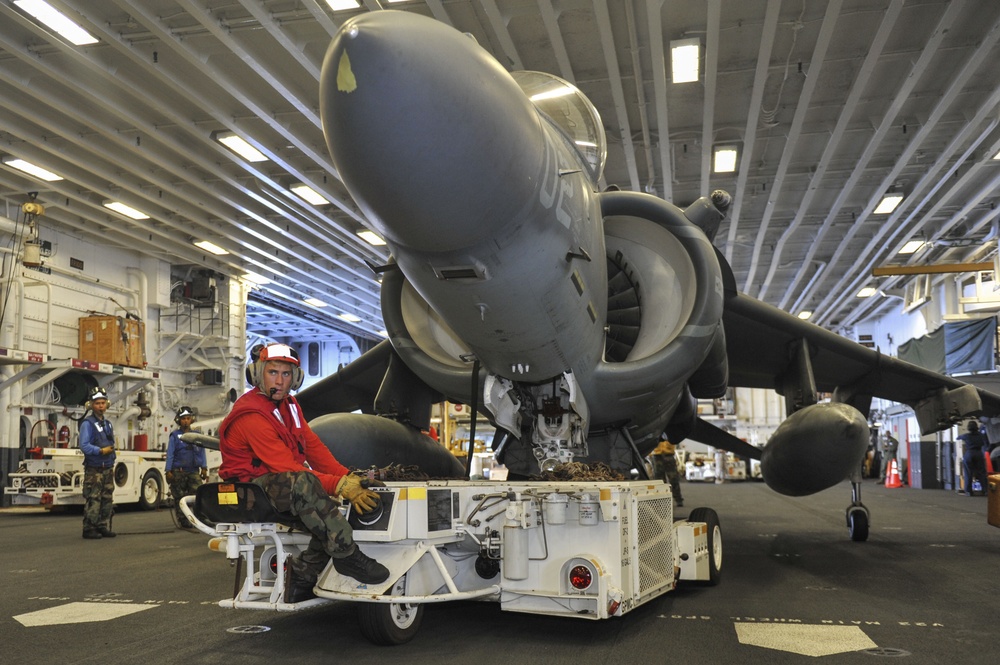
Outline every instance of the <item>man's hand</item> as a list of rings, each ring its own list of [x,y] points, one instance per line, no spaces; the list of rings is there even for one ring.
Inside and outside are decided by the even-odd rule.
[[[173,481],[174,475],[172,470],[168,471],[166,471],[165,476],[166,479],[168,483],[174,482]]]
[[[208,469],[204,467],[203,466],[200,470],[200,476],[203,481],[207,481],[209,476],[208,471]]]
[[[105,446],[100,449],[100,453],[103,455],[108,455],[114,452],[114,447],[112,446]]]
[[[377,493],[367,489],[361,485],[361,478],[352,474],[348,474],[339,481],[336,487],[336,494],[341,497],[350,501],[355,511],[362,513],[368,513],[375,509],[380,503],[380,499]]]

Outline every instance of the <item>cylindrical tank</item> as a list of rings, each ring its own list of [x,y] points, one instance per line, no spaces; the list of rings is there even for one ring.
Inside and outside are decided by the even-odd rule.
[[[522,580],[528,577],[528,551],[527,530],[515,524],[504,525],[503,554],[503,577],[510,580]]]
[[[553,493],[544,498],[543,508],[545,520],[548,524],[557,525],[565,524],[569,497],[563,494]]]
[[[148,451],[148,435],[144,434],[136,434],[133,438],[133,450],[138,451]]]
[[[580,498],[579,503],[579,524],[587,526],[597,525],[598,521],[599,503],[589,494],[584,493]]]

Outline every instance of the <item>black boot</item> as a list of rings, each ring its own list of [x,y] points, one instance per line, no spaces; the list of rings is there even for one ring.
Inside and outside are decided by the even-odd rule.
[[[98,530],[101,536],[107,538],[111,538],[116,537],[117,534],[109,529],[108,527],[104,526],[98,528]]]
[[[82,535],[84,539],[101,539],[103,536],[99,530],[95,529],[84,528]]]
[[[389,578],[389,570],[381,564],[367,556],[354,544],[347,557],[333,558],[333,566],[339,574],[350,577],[365,584],[380,584]]]
[[[307,600],[312,599],[316,597],[313,591],[315,585],[315,581],[310,581],[294,572],[290,563],[286,565],[285,576],[284,603],[296,603]]]

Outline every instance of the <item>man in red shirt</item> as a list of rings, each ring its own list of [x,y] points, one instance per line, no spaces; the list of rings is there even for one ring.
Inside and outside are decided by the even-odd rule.
[[[352,530],[331,495],[349,500],[355,510],[364,513],[377,507],[379,495],[361,486],[361,479],[338,462],[304,419],[296,399],[289,394],[301,385],[303,376],[296,350],[284,344],[270,344],[262,349],[246,370],[253,388],[238,399],[220,426],[220,449],[223,460],[218,474],[224,479],[255,483],[263,487],[276,511],[296,517],[314,536],[300,556],[289,561],[285,602],[297,602],[310,598],[318,577],[331,557],[336,571],[366,584],[379,584],[389,577],[388,569],[362,553],[353,540]]]

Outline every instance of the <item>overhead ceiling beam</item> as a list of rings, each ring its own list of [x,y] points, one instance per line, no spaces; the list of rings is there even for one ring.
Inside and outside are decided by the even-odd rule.
[[[642,71],[634,11],[631,1],[623,3],[625,11],[634,86],[636,94],[637,108],[640,120],[640,129],[642,140],[642,151],[645,158],[647,176],[644,191],[651,193],[655,193],[655,186],[656,172],[654,168],[646,99],[644,85],[644,79]]]
[[[769,70],[770,61],[773,50],[781,4],[781,0],[768,0],[757,59],[753,86],[744,133],[744,139],[734,200],[730,211],[726,244],[724,249],[727,260],[731,265],[734,260],[734,252],[743,202],[746,197],[757,132],[760,121],[764,92]]]
[[[593,0],[593,5],[595,12],[595,17],[608,74],[611,95],[613,100],[616,118],[628,174],[632,191],[642,191],[639,179],[627,107],[625,101],[622,78],[610,22],[607,0]]]
[[[667,104],[667,88],[666,57],[664,45],[662,17],[663,0],[646,0],[647,18],[654,90],[654,105],[656,116],[656,129],[658,140],[661,181],[661,196],[668,201],[673,201],[673,181],[674,175],[670,155],[669,114]]]
[[[990,57],[1000,37],[1000,20],[998,20],[952,80],[928,117],[879,186],[854,225],[847,233],[831,260],[831,264],[839,261],[863,222],[872,214],[882,197],[910,161],[914,159],[922,145],[930,139],[932,130],[960,97],[965,85],[972,80]],[[963,124],[944,150],[940,152],[933,170],[925,170],[913,193],[940,188],[947,179],[934,177],[930,173],[940,173],[948,169],[949,162],[958,151],[969,143],[969,139],[989,117],[993,116],[1000,101],[1000,85],[997,85],[969,122]],[[859,257],[856,253],[849,258],[853,266],[871,256],[870,264],[874,264],[880,252],[891,251],[895,253],[901,244],[893,244],[892,238],[908,232],[911,238],[931,221],[931,216],[922,214],[916,227],[900,228],[895,223],[916,197],[911,195],[877,230],[873,239]],[[838,288],[851,278],[845,275],[838,281],[819,308],[828,316],[834,314],[830,301],[844,301],[843,294]],[[952,173],[957,171],[961,163],[950,164]],[[973,152],[966,150],[965,159],[969,158]],[[856,277],[856,282],[862,279],[863,273]],[[982,132],[980,141],[989,132]],[[890,241],[882,242],[887,235]]]
[[[796,208],[795,217],[780,237],[773,251],[774,256],[762,287],[762,292],[767,293],[781,259],[786,242],[799,230],[826,175],[827,171],[847,132],[848,126],[856,111],[862,95],[868,85],[903,7],[903,0],[891,0],[868,52],[859,70],[835,127],[827,142],[820,160],[803,195],[802,201]],[[778,307],[784,309],[804,275],[804,271],[799,271],[786,289]],[[813,259],[820,246],[820,242],[810,242],[802,265],[808,265]],[[833,218],[827,217],[813,238],[818,239],[826,235],[833,223]]]
[[[925,44],[918,59],[914,62],[906,77],[902,79],[899,89],[883,115],[882,121],[866,145],[859,158],[855,160],[854,169],[847,179],[839,188],[837,196],[826,217],[824,224],[835,219],[854,194],[854,191],[877,151],[881,146],[903,107],[908,101],[913,90],[926,71],[931,61],[937,54],[945,37],[957,19],[965,5],[965,0],[956,0],[949,4]],[[828,289],[826,298],[813,311],[834,314],[825,310],[828,301],[835,292]],[[813,285],[813,291],[822,283],[829,289],[828,280],[820,280]],[[821,323],[831,317],[824,315],[820,315],[814,319],[817,323]],[[834,267],[835,261],[828,261],[829,270]],[[806,293],[805,298],[811,297],[812,293]]]
[[[536,0],[541,16],[560,72],[560,76],[572,84],[576,85],[575,77],[572,66],[559,25],[557,15],[551,0]]]
[[[744,281],[743,292],[751,293],[763,247],[767,239],[767,231],[774,214],[778,201],[783,189],[785,177],[796,149],[809,108],[809,104],[818,83],[828,48],[832,38],[842,5],[842,0],[831,0],[828,4],[804,82],[784,145],[776,173],[768,193],[766,206],[757,231],[750,264]],[[763,286],[757,290],[757,297],[764,299]]]
[[[704,94],[702,117],[701,178],[699,191],[706,196],[710,193],[710,181],[713,154],[715,103],[717,91],[718,58],[721,15],[721,0],[707,0],[707,12],[705,50]]]

